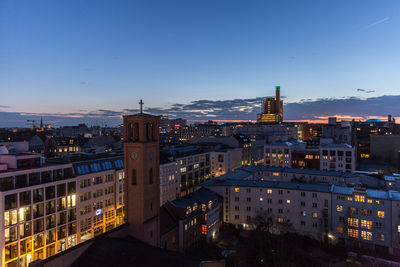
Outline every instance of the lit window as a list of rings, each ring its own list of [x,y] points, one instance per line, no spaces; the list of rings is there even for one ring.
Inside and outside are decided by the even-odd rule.
[[[318,213],[315,212],[312,214],[313,218],[317,218],[318,217]]]
[[[367,199],[367,203],[370,203],[371,205],[372,201],[371,199]]]
[[[278,218],[278,222],[281,223],[283,222],[283,218],[279,217]]]
[[[371,229],[372,227],[372,221],[365,220],[361,220],[361,227],[364,228]]]
[[[365,196],[359,195],[355,195],[354,198],[356,202],[365,202]]]
[[[263,201],[263,198],[258,199],[261,201]]]
[[[379,205],[380,203],[380,201],[379,200],[374,201],[377,202],[375,203]]]
[[[267,189],[267,194],[272,194],[272,189]]]
[[[274,171],[273,176],[279,176],[279,172],[275,172]]]
[[[365,240],[372,240],[372,233],[368,231],[361,231],[361,238]]]
[[[398,232],[400,232],[400,225],[398,225]]]
[[[348,231],[348,236],[354,238],[358,238],[358,230],[349,228]]]
[[[357,227],[358,227],[358,219],[354,218],[348,218],[348,226]]]
[[[292,202],[289,200],[286,201],[288,205],[289,204]]]
[[[384,211],[379,211],[378,210],[377,215],[379,218],[384,218],[385,216]]]
[[[236,188],[234,189],[236,193],[239,192],[239,188]]]
[[[353,200],[352,197],[347,197],[348,202],[349,201],[352,201]]]
[[[383,241],[385,240],[385,238],[384,234],[380,234],[379,237],[380,240]]]
[[[337,205],[337,212],[343,212],[343,206],[339,205]]]
[[[343,227],[337,227],[337,232],[341,234],[343,233]]]

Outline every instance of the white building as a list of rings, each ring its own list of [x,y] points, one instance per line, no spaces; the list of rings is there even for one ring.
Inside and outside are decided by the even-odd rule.
[[[216,151],[214,151],[210,152],[211,172],[212,177],[217,177],[226,173],[234,170],[241,167],[242,165],[242,148],[226,148],[228,149],[223,149]]]
[[[27,266],[32,261],[46,258],[63,251],[117,226],[124,222],[122,185],[124,180],[122,156],[118,156],[68,163],[42,163],[39,155],[25,153],[1,155],[8,160],[2,161],[3,170],[0,174],[0,228],[4,230],[4,235],[0,235],[1,255],[0,266]],[[16,168],[12,163],[16,163]]]
[[[315,184],[277,181],[268,181],[247,179],[243,169],[203,183],[204,187],[214,191],[224,198],[223,207],[223,221],[239,227],[252,228],[254,223],[252,219],[260,213],[264,213],[278,224],[285,223],[290,226],[291,231],[321,240],[325,238],[334,243],[339,242],[348,246],[392,254],[400,255],[400,193],[395,191],[368,189],[360,187],[350,187],[325,184]]]
[[[350,145],[342,143],[330,143],[326,144],[320,144],[320,169],[323,170],[335,171],[350,172],[356,170],[356,165],[355,148]]]
[[[172,161],[166,160],[160,164],[160,207],[168,201],[175,200],[180,194],[180,184],[181,182],[179,169],[177,161]]]

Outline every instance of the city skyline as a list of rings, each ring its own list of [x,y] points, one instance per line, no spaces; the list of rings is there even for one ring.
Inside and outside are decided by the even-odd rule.
[[[0,40],[0,86],[2,93],[0,104],[1,120],[16,119],[22,114],[50,117],[68,116],[61,124],[68,123],[74,116],[93,117],[89,114],[103,110],[118,113],[137,108],[138,99],[144,98],[147,108],[164,111],[179,106],[189,107],[203,101],[223,104],[238,100],[251,103],[272,94],[275,85],[282,86],[285,108],[290,111],[293,105],[302,105],[306,102],[319,103],[324,99],[348,103],[349,99],[365,100],[366,106],[373,98],[397,99],[399,84],[397,79],[399,52],[397,48],[400,43],[398,12],[400,5],[397,1],[387,1],[385,5],[371,1],[337,1],[330,3],[288,1],[277,3],[258,1],[252,3],[225,1],[214,2],[176,1],[171,5],[164,1],[148,1],[141,3],[118,1],[111,5],[88,1],[51,2],[5,1],[1,3]],[[360,117],[384,117],[381,105],[364,113],[339,113],[329,104],[320,115],[318,108],[311,112],[321,117],[337,115]],[[252,111],[232,118],[219,114],[209,114],[207,110],[198,109],[191,113],[194,120],[200,120],[199,114],[207,114],[218,120],[255,120]],[[284,116],[288,120],[317,119],[312,113],[308,118]],[[103,116],[95,116],[97,120],[110,121],[108,113]],[[0,126],[18,126],[4,123]]]

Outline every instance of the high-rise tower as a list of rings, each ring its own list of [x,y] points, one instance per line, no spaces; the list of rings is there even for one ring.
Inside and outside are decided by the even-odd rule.
[[[280,86],[276,86],[276,93],[275,98],[273,97],[269,97],[264,100],[262,106],[261,112],[258,116],[258,122],[269,123],[279,123],[283,121],[283,101],[281,100],[280,93]]]
[[[141,100],[141,111],[139,114],[126,116],[123,117],[124,125],[124,150],[125,186],[125,213],[128,226],[128,234],[150,245],[159,246],[159,205],[160,201],[159,166],[159,117],[142,113],[142,107],[143,103]]]

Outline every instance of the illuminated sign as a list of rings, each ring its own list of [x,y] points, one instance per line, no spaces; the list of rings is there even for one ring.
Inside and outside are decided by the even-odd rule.
[[[99,210],[96,210],[95,214],[97,215],[95,216],[101,215],[102,212],[101,209],[97,209]]]

